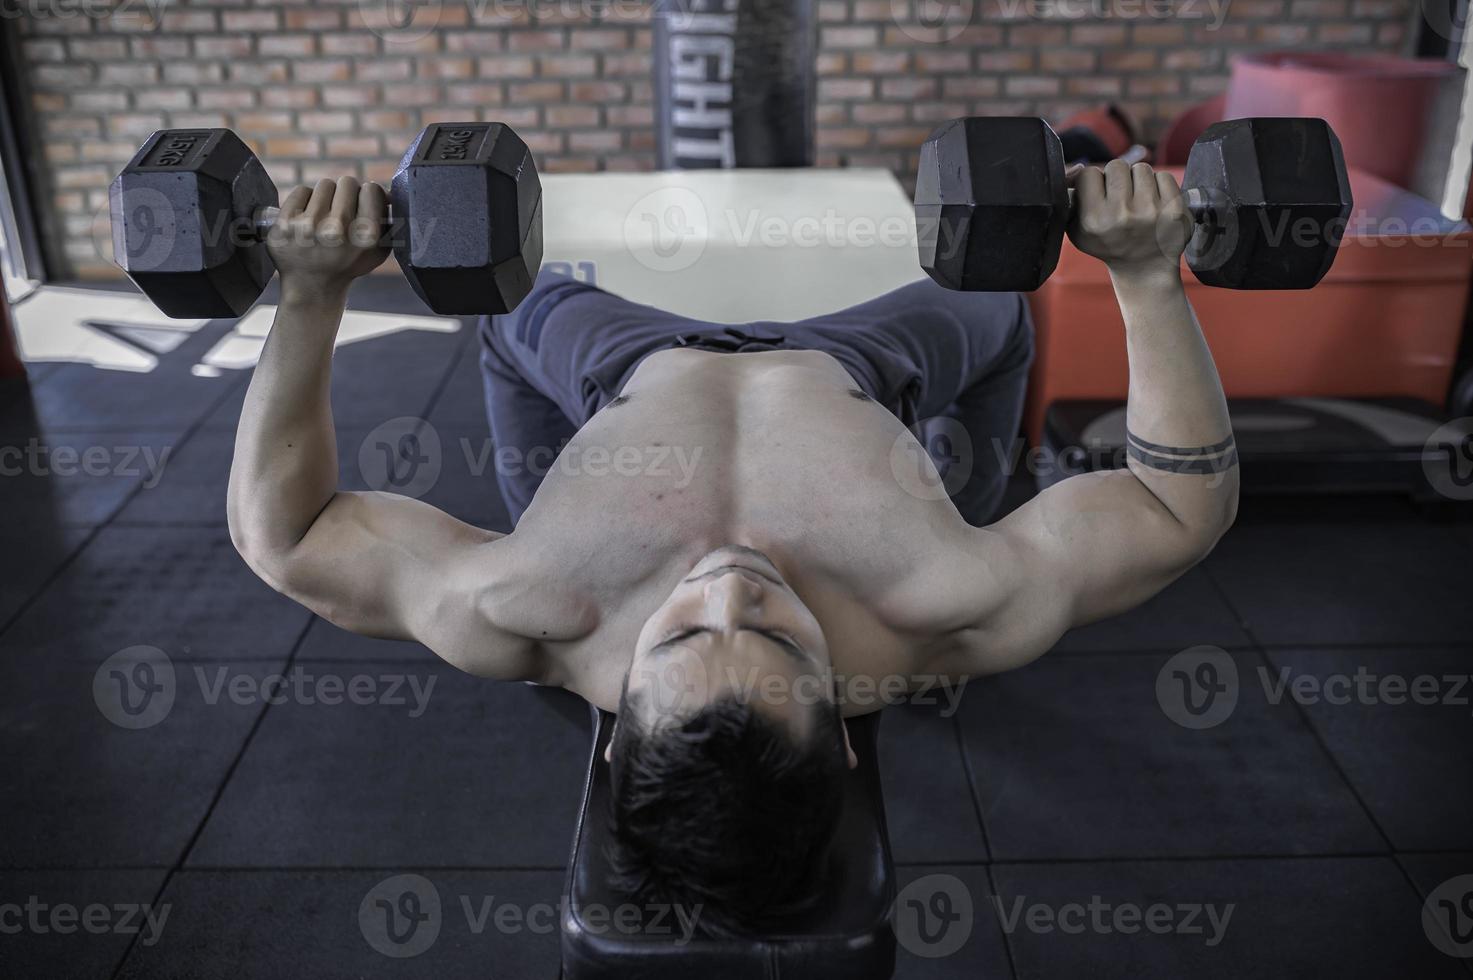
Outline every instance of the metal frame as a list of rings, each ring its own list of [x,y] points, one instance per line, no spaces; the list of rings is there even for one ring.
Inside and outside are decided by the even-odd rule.
[[[40,238],[38,234],[34,201],[31,196],[24,156],[20,152],[22,137],[19,127],[23,116],[21,100],[22,88],[17,70],[21,63],[18,40],[12,20],[4,19],[0,21],[0,282],[12,303],[19,300],[47,278]]]

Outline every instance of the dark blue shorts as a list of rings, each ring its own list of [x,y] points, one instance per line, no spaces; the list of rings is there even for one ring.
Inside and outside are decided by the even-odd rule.
[[[1000,499],[1005,481],[1004,467],[1018,430],[1033,347],[1032,325],[1027,305],[1018,293],[955,293],[924,279],[848,309],[793,323],[766,321],[735,325],[698,321],[625,300],[592,285],[543,271],[533,290],[511,315],[481,318],[481,361],[491,433],[497,447],[515,447],[524,459],[535,448],[546,458],[560,449],[585,421],[617,395],[640,362],[654,352],[680,346],[739,352],[782,349],[818,349],[831,355],[847,369],[862,390],[918,433],[944,473],[952,458],[949,447],[933,445],[925,436],[931,420],[946,419],[962,426],[972,443],[971,474],[951,495],[963,516],[976,525],[988,520]],[[548,467],[503,473],[498,466],[497,479],[514,523],[525,510]]]

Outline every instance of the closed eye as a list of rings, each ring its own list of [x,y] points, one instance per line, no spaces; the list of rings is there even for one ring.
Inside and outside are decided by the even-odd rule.
[[[778,632],[754,627],[740,627],[742,631],[751,632],[763,637],[781,648],[792,657],[806,661],[810,658],[791,636]],[[703,633],[713,633],[713,630],[705,626],[686,624],[677,627],[654,647],[651,652],[664,652],[677,643]]]

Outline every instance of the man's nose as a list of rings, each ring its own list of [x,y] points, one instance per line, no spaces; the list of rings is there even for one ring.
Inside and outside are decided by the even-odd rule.
[[[720,621],[726,622],[738,614],[760,604],[763,593],[761,584],[746,575],[734,571],[715,577],[706,583],[703,591],[708,613]]]

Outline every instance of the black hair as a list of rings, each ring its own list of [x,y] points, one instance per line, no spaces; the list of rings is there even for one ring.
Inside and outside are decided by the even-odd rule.
[[[811,909],[819,900],[829,848],[841,814],[846,763],[839,707],[829,701],[813,705],[814,721],[808,738],[798,741],[786,726],[733,697],[718,699],[681,723],[647,729],[638,723],[626,688],[611,752],[612,842],[608,854],[613,871],[612,885],[639,903],[679,907],[694,918],[701,933],[716,937],[758,933],[767,925]]]

